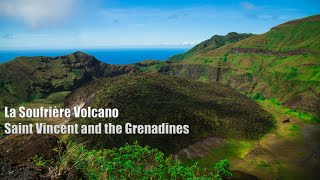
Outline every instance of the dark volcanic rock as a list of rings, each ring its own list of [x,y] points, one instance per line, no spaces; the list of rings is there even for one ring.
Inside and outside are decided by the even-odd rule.
[[[50,159],[54,157],[56,153],[52,150],[55,148],[58,148],[58,138],[54,136],[50,135],[10,135],[0,139],[0,156],[7,160],[14,165],[23,165],[30,164],[32,158],[36,155],[42,155],[46,159]]]
[[[283,123],[287,123],[291,122],[290,119],[287,119],[282,122]]]
[[[2,157],[0,157],[0,179],[3,180],[24,180],[35,179],[39,179],[40,176],[38,171],[26,165],[18,166],[14,166],[7,160],[6,160]]]
[[[58,148],[58,138],[54,136],[50,135],[10,135],[0,139],[0,179],[6,180],[21,179],[27,180],[32,179],[50,179],[50,176],[46,176],[42,171],[34,166],[32,159],[35,155],[43,156],[44,159],[51,159],[57,157],[57,152],[53,151],[54,148]]]

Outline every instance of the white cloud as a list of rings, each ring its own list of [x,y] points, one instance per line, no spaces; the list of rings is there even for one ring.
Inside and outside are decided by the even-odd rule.
[[[192,46],[196,44],[197,43],[193,42],[186,41],[179,44],[182,46]]]
[[[251,3],[247,2],[242,2],[241,4],[243,8],[247,10],[251,10],[255,8],[255,5]]]
[[[190,41],[185,41],[180,43],[166,42],[161,44],[161,45],[168,46],[193,46],[197,44],[196,42]],[[158,44],[152,44],[155,45],[160,45]]]
[[[62,20],[69,15],[72,11],[73,7],[75,4],[75,0],[0,0],[0,15],[3,16],[12,17],[23,21],[32,28],[36,28],[45,24],[56,23]]]

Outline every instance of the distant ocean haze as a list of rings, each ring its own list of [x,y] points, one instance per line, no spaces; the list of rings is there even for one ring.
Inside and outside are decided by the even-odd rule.
[[[177,49],[170,48],[166,49],[165,48],[151,49],[140,49],[135,49],[72,49],[50,50],[0,50],[0,63],[4,63],[13,59],[20,56],[47,56],[51,57],[67,55],[75,52],[80,51],[92,55],[97,59],[103,62],[110,64],[129,64],[139,62],[145,60],[165,60],[171,56],[185,52],[189,49],[185,48]]]

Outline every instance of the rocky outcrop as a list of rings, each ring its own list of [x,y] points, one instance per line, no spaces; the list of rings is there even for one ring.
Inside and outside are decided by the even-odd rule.
[[[0,157],[0,179],[3,180],[23,180],[36,179],[40,179],[40,173],[35,169],[31,167],[29,167],[25,165],[15,166],[11,164],[10,163],[10,162],[2,157]]]
[[[188,78],[195,80],[203,80],[209,82],[220,82],[222,75],[230,70],[230,68],[217,67],[199,64],[187,64],[168,63],[168,64],[163,66],[159,71],[159,73],[168,74],[166,75],[171,75]]]
[[[58,145],[58,138],[54,136],[50,135],[11,135],[0,138],[0,179],[6,180],[21,179],[51,179],[44,176],[43,172],[39,168],[35,167],[32,160],[37,155],[42,156],[44,160],[54,159],[58,156],[58,150],[60,149],[62,154],[63,144]],[[55,148],[57,151],[54,151]]]
[[[54,157],[56,153],[52,150],[59,147],[58,140],[60,140],[56,137],[51,135],[10,135],[5,137],[0,140],[0,156],[4,158],[10,162],[10,164],[16,165],[29,164],[31,159],[36,155],[42,155],[46,159],[50,159]]]
[[[304,111],[311,112],[313,112],[316,116],[320,117],[320,94],[317,94],[311,90],[307,91],[305,91],[303,92],[297,93],[291,96],[282,103],[284,105],[289,107],[293,109],[300,109]]]

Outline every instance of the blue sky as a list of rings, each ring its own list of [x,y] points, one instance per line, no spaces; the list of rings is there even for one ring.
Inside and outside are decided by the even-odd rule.
[[[320,0],[265,0],[253,1],[221,0],[153,0],[144,1],[134,0],[38,0],[0,0],[0,49],[66,49],[101,48],[132,48],[139,47],[160,48],[172,47],[176,48],[190,47],[216,34],[223,35],[229,32],[263,33],[278,24],[294,19],[316,14],[320,12]]]

